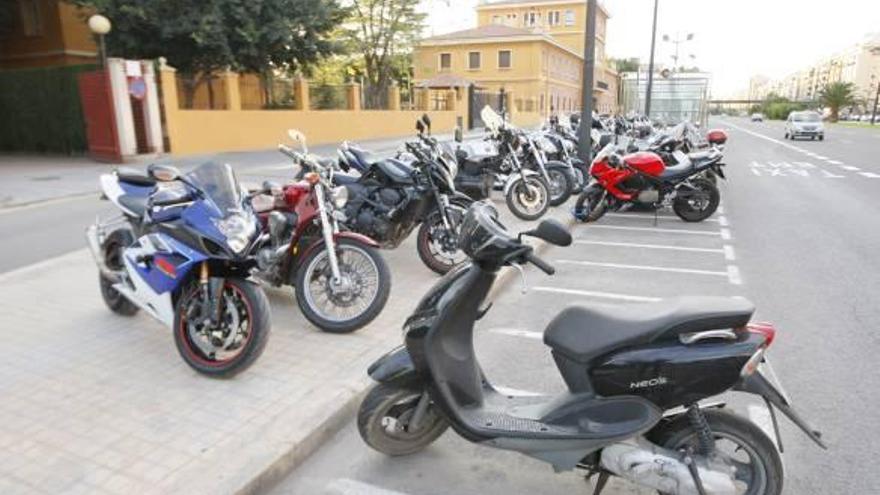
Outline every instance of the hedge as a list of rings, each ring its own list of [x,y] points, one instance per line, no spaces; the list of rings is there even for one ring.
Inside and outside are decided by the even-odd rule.
[[[79,65],[59,67],[0,71],[0,151],[11,152],[29,152],[73,154],[85,152],[88,148],[84,121],[78,88],[77,74],[96,69],[95,65]]]

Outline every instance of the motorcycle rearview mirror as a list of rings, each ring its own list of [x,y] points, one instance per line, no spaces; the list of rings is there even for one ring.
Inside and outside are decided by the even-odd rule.
[[[423,114],[421,118],[421,119],[429,133],[430,133],[432,123],[430,118],[428,114]]]
[[[572,242],[572,236],[562,223],[554,219],[545,219],[533,230],[522,232],[519,237],[528,236],[540,239],[557,246],[569,246]]]
[[[274,181],[267,180],[263,182],[261,188],[261,193],[266,194],[271,194],[273,195],[280,192],[282,188],[280,184]]]
[[[459,143],[463,143],[463,132],[461,127],[460,126],[456,126],[454,132],[454,140]]]
[[[299,143],[302,147],[305,154],[308,154],[308,150],[306,138],[304,134],[300,131],[296,129],[289,129],[287,132],[289,137],[295,142]]]
[[[179,170],[175,167],[170,165],[152,164],[148,166],[147,172],[150,177],[160,182],[171,182],[179,179],[181,175]]]

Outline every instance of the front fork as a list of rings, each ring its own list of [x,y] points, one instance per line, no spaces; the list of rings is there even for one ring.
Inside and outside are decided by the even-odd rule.
[[[331,221],[327,212],[323,187],[319,183],[315,187],[316,198],[318,205],[319,215],[321,223],[322,234],[328,254],[328,257],[333,278],[333,284],[337,284],[341,283],[342,279],[335,247],[334,236],[336,228],[335,220]]]
[[[215,328],[219,325],[221,317],[221,301],[224,284],[224,279],[220,277],[210,277],[209,265],[207,261],[203,261],[200,266],[200,287],[207,306],[206,312],[213,328]]]

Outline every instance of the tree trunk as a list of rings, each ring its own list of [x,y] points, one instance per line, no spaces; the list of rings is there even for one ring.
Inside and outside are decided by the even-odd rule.
[[[835,123],[838,121],[839,115],[839,106],[835,105],[832,105],[830,109],[831,113],[830,118],[831,122]]]
[[[215,107],[215,98],[213,84],[213,77],[210,75],[206,76],[208,85],[208,90],[209,108],[213,110],[217,107]]]

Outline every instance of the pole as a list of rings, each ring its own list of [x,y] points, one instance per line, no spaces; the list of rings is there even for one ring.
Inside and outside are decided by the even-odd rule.
[[[578,157],[586,163],[591,163],[591,144],[590,133],[592,128],[593,96],[595,65],[595,49],[597,0],[588,0],[588,5],[586,23],[586,34],[584,44],[584,61],[582,83],[582,110],[578,133]]]
[[[652,36],[651,45],[651,49],[649,61],[648,75],[648,79],[646,91],[645,108],[645,113],[646,117],[650,118],[651,106],[651,96],[653,84],[655,50],[656,38],[657,18],[658,6],[659,0],[655,0],[653,16]]]
[[[880,81],[878,81],[877,86],[877,88],[875,96],[875,100],[873,108],[872,117],[871,121],[872,127],[875,123],[876,117],[877,116],[878,102],[880,102]]]
[[[101,56],[101,69],[106,68],[106,59],[107,59],[105,43],[105,35],[101,34],[98,35],[99,39]]]

